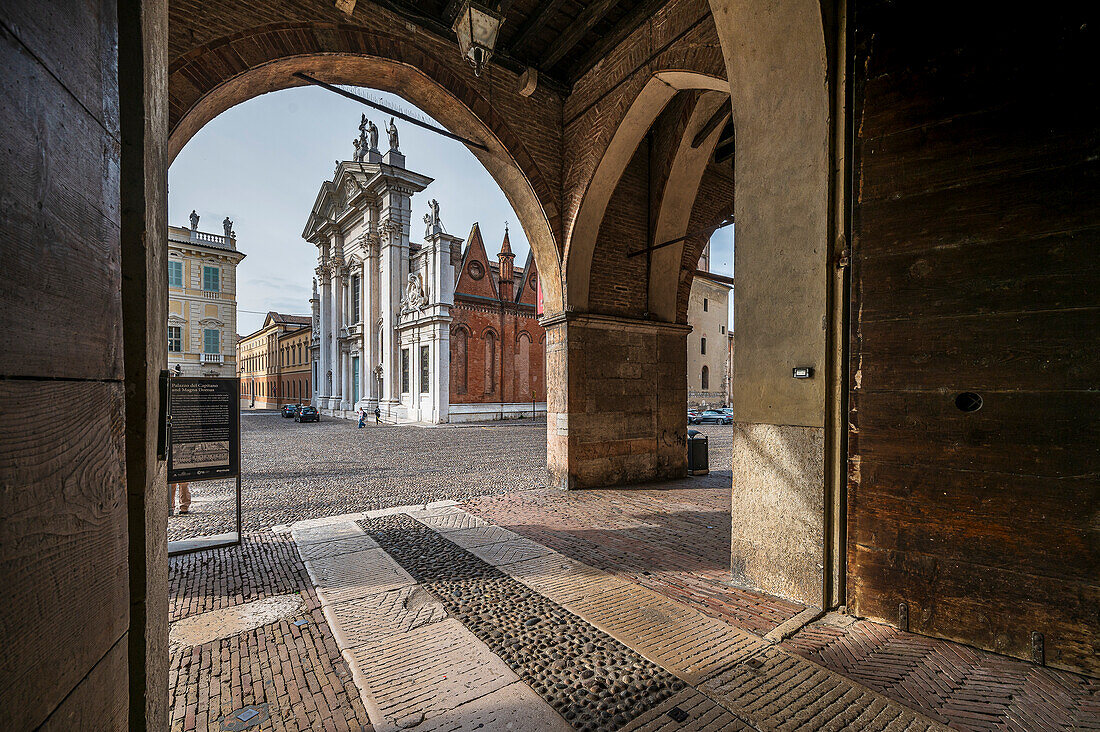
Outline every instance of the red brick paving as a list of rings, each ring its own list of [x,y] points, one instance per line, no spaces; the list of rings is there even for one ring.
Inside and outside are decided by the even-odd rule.
[[[567,493],[546,489],[475,498],[463,504],[467,510],[573,558],[648,587],[667,596],[693,606],[705,613],[762,635],[804,609],[801,604],[729,585],[730,518],[729,474],[713,474],[707,478],[673,483],[666,489],[589,490]]]
[[[245,536],[242,546],[175,557],[170,562],[170,608],[171,620],[276,595],[301,592],[305,605],[303,612],[262,627],[191,648],[173,649],[170,660],[169,701],[172,731],[220,730],[223,716],[251,704],[268,703],[272,717],[255,730],[370,730],[368,718],[345,661],[341,657],[299,556],[288,539],[269,534]],[[299,628],[292,623],[301,618],[309,622]]]
[[[467,510],[579,560],[643,585],[760,636],[803,609],[802,605],[728,584],[730,533],[730,493],[728,472],[700,479],[671,483],[661,489],[612,489],[569,492],[538,490],[472,499],[464,504]],[[952,727],[964,730],[1100,730],[1100,680],[1030,664],[954,643],[913,634],[868,621],[856,621],[844,628],[814,623],[783,643],[786,648],[879,692],[904,705]]]

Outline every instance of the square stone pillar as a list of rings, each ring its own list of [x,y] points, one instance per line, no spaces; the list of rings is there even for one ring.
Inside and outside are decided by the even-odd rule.
[[[561,313],[542,320],[546,331],[548,468],[553,484],[564,489],[587,488],[672,479],[686,476],[686,337],[690,326],[597,315]]]

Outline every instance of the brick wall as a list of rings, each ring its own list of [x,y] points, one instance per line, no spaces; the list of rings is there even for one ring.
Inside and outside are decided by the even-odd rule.
[[[530,402],[532,390],[538,403],[546,400],[544,357],[545,333],[531,308],[500,304],[463,301],[459,295],[452,310],[451,343],[451,377],[450,399],[452,404],[465,404]],[[486,345],[488,332],[494,333],[493,382],[490,389],[486,378],[488,361]],[[530,339],[526,377],[521,371],[519,340],[521,332]],[[466,383],[463,391],[461,372],[463,358],[459,352],[460,332],[465,333],[467,350],[465,359]],[[521,392],[519,388],[525,379],[529,388]]]
[[[593,312],[628,317],[642,317],[647,309],[648,276],[646,256],[627,258],[627,253],[646,247],[649,240],[650,217],[649,200],[649,145],[644,139],[625,171],[609,202],[599,233],[592,263],[589,309]]]

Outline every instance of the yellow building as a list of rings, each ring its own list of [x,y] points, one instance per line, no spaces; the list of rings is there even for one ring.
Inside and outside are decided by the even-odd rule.
[[[170,368],[185,376],[216,376],[231,377],[236,375],[236,267],[245,255],[237,251],[235,234],[228,218],[223,221],[224,236],[198,231],[199,216],[193,211],[191,215],[191,229],[169,226],[168,249],[168,362]]]
[[[312,391],[309,347],[312,330],[310,316],[290,315],[270,311],[260,329],[240,339],[237,345],[242,404],[245,408],[276,409],[286,404],[309,403]]]

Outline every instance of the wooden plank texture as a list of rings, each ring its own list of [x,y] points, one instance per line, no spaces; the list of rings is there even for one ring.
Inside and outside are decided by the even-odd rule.
[[[122,377],[119,227],[119,145],[31,55],[0,25],[0,57],[7,72],[0,76],[0,91],[6,102],[0,106],[0,126],[5,144],[0,160],[0,198],[3,202],[4,237],[3,260],[5,291],[0,317],[0,328],[11,335],[0,354],[0,376],[19,376],[117,379]]]
[[[1029,659],[1032,631],[1044,634],[1047,664],[1100,676],[1100,526],[1094,521],[1100,506],[1100,351],[1095,346],[1100,318],[1100,97],[1097,76],[1080,70],[1100,66],[1100,49],[1091,30],[1099,19],[1096,5],[1065,4],[1021,18],[943,3],[908,5],[879,0],[857,0],[855,6],[855,181],[848,513],[848,605],[860,614],[897,624],[899,603],[907,604],[910,629]],[[981,393],[982,409],[964,414],[953,401],[961,390]]]
[[[0,627],[4,627],[4,651],[0,657],[0,729],[33,729],[42,722],[126,632],[129,614],[127,559],[126,494],[124,483],[123,394],[122,384],[94,382],[45,382],[0,380],[0,403],[5,405],[5,418],[0,421],[0,507],[0,545],[4,548],[0,563]]]

